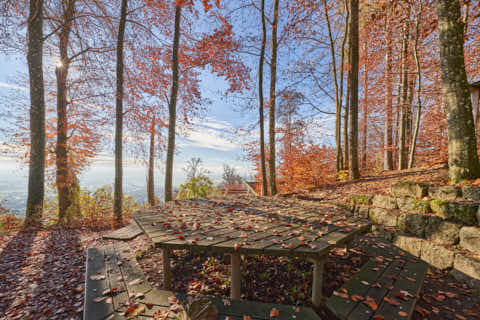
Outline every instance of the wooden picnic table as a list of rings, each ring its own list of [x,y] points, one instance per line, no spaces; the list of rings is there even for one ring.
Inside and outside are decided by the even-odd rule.
[[[170,289],[171,282],[170,257],[171,250],[179,249],[200,250],[231,255],[231,299],[240,299],[240,255],[266,255],[300,257],[310,260],[314,263],[312,293],[312,301],[315,306],[319,306],[322,300],[323,267],[329,252],[332,248],[349,243],[358,234],[365,232],[372,224],[368,221],[355,216],[350,212],[329,204],[314,204],[302,201],[280,199],[241,197],[229,198],[219,198],[172,201],[161,206],[134,214],[133,218],[155,246],[163,250],[164,283],[166,289]]]

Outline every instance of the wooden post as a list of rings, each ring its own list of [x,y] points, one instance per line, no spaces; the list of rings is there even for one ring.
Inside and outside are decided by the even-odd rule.
[[[170,256],[170,250],[168,249],[162,249],[163,263],[163,275],[164,289],[167,290],[171,290],[171,283],[172,277],[171,273]]]
[[[322,301],[323,274],[324,266],[327,256],[324,256],[315,260],[314,261],[313,279],[312,288],[312,302],[315,307],[319,307]]]
[[[241,259],[239,254],[231,254],[231,287],[230,298],[233,300],[239,300],[241,296],[241,276],[240,263]]]

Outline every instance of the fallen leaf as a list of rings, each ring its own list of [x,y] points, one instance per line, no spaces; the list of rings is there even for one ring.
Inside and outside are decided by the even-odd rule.
[[[170,296],[169,298],[168,296],[168,302],[171,304],[176,304],[180,301],[174,296]]]
[[[403,311],[400,311],[399,310],[398,315],[403,317],[407,317],[409,315],[407,313]]]
[[[140,304],[133,304],[127,308],[124,313],[124,316],[126,316],[128,320],[128,318],[132,318],[138,316],[146,311],[145,306]]]
[[[352,294],[351,299],[356,302],[364,300],[364,299],[362,296],[358,295],[353,295]]]
[[[93,280],[105,280],[106,278],[107,277],[103,274],[94,274],[90,276],[90,279]]]
[[[467,318],[461,315],[456,313],[455,315],[456,317],[457,318],[461,320],[467,320]]]
[[[394,306],[399,306],[400,304],[401,303],[397,300],[393,298],[384,297],[384,300],[390,304]]]
[[[136,278],[138,279],[135,279],[129,282],[128,285],[131,286],[140,284],[144,281],[140,278]]]
[[[104,301],[107,297],[103,296],[99,296],[97,297],[92,299],[92,301],[97,303],[100,302]]]
[[[383,315],[376,315],[371,318],[374,320],[383,320],[385,319]]]
[[[272,308],[270,312],[270,317],[278,317],[279,315],[279,310],[275,308]]]
[[[342,298],[347,299],[349,298],[349,295],[348,294],[339,292],[334,290],[333,293],[335,295]]]
[[[378,305],[377,304],[374,300],[374,299],[368,296],[367,296],[363,302],[365,304],[369,306],[372,310],[376,311],[378,309]]]

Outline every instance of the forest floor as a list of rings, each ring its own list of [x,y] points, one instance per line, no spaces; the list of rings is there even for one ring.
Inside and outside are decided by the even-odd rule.
[[[351,193],[389,194],[391,184],[403,180],[425,182],[439,186],[448,184],[448,169],[443,165],[438,165],[427,168],[416,168],[399,171],[392,171],[384,172],[374,175],[367,175],[356,181],[348,181],[335,183],[318,189],[298,194],[300,196],[306,197],[310,197],[316,200],[329,201],[338,201],[343,202],[348,200],[348,195]],[[287,196],[292,196],[297,194],[288,194]]]
[[[101,233],[85,230],[44,230],[40,231],[17,231],[0,234],[0,320],[13,319],[82,319],[84,293],[85,251],[87,247],[101,246],[112,242],[101,239]],[[243,299],[286,304],[310,305],[312,264],[303,260],[258,256],[244,258],[242,264],[242,285]],[[480,292],[471,288],[449,276],[448,272],[429,269],[413,319],[480,319]],[[229,296],[229,262],[221,255],[196,254],[185,251],[175,251],[172,270],[174,275],[173,290],[178,292],[201,293],[222,297]],[[420,169],[363,178],[357,183],[344,182],[302,195],[318,199],[337,201],[344,200],[349,192],[385,193],[393,181],[404,179],[446,184],[446,169],[438,167],[430,170]],[[368,257],[362,249],[366,242],[378,241],[369,234],[361,241],[356,241],[348,253],[341,249],[332,251],[327,262],[324,283],[324,295],[329,296],[357,271]],[[138,252],[139,262],[152,286],[162,287],[162,257],[158,250],[148,249],[148,239],[142,235],[129,242],[130,247]],[[327,319],[331,318],[320,309],[322,318]]]

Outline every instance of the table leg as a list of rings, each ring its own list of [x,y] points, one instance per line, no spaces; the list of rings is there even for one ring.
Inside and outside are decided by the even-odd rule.
[[[239,254],[231,254],[231,287],[230,298],[233,300],[239,300],[241,296],[241,276],[240,263],[241,259]]]
[[[168,249],[162,249],[163,263],[163,275],[164,289],[166,290],[170,290],[171,288],[171,283],[172,277],[171,273],[170,256],[170,250]]]
[[[312,302],[315,307],[319,307],[322,301],[322,293],[323,279],[323,275],[324,265],[326,261],[327,256],[325,256],[315,260],[314,261],[313,277],[312,290]]]

